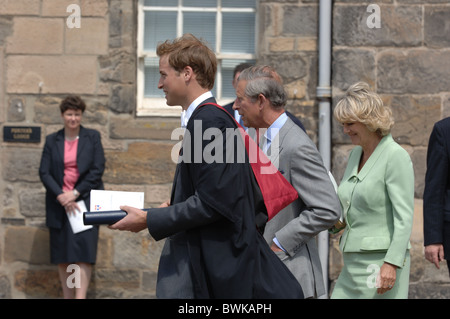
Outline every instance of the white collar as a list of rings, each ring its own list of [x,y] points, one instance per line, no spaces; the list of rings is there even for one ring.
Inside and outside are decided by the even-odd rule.
[[[272,142],[286,122],[288,118],[286,113],[284,112],[271,124],[264,134],[264,136],[266,140],[266,142],[263,146],[263,150],[267,155],[267,151],[270,146]]]
[[[181,115],[181,127],[185,128],[191,116],[194,111],[199,105],[200,103],[209,98],[213,97],[211,91],[209,91],[204,93],[194,100],[190,105],[187,110],[182,110]]]

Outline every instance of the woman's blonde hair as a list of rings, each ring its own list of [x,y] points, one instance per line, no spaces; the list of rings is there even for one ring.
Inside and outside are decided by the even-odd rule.
[[[341,123],[348,123],[359,122],[366,125],[369,130],[373,132],[379,132],[383,136],[388,135],[394,123],[394,119],[390,108],[384,105],[379,95],[372,91],[367,83],[363,82],[357,82],[349,87],[345,95],[337,104],[334,110],[334,117]]]

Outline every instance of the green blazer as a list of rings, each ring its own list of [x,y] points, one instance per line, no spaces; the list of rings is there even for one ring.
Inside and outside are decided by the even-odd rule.
[[[359,173],[358,167],[362,153],[362,149],[359,145],[351,151],[347,167],[338,189],[338,193],[347,226],[340,240],[340,249],[344,252],[378,252],[387,251],[384,261],[399,267],[403,266],[406,252],[410,247],[409,241],[412,228],[414,208],[414,175],[413,166],[409,155],[389,134],[382,139]]]

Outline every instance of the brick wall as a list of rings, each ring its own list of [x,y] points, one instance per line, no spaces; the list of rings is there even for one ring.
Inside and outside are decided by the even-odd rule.
[[[49,263],[48,231],[45,225],[44,189],[38,178],[38,168],[45,135],[62,128],[58,105],[67,93],[78,93],[86,100],[88,107],[82,123],[101,132],[107,160],[104,178],[106,188],[111,190],[144,191],[146,206],[157,206],[169,197],[174,168],[170,153],[175,142],[170,140],[170,133],[180,124],[177,118],[135,118],[136,90],[136,0],[0,0],[0,125],[39,126],[42,130],[41,142],[36,144],[7,143],[0,139],[0,298],[60,298],[61,294],[56,267]],[[427,142],[434,121],[450,115],[450,53],[450,30],[445,25],[450,15],[449,1],[387,0],[376,2],[380,8],[381,28],[369,29],[366,24],[369,1],[334,1],[333,18],[333,104],[350,83],[360,80],[368,81],[393,108],[396,119],[393,136],[412,156],[416,176],[416,208],[412,240],[411,298],[424,297],[444,298],[450,296],[448,273],[445,266],[439,272],[423,259],[421,209]],[[318,64],[318,0],[261,1],[259,7],[259,37],[258,60],[276,67],[284,79],[289,96],[288,109],[301,119],[312,139],[317,142],[318,129],[316,91]],[[163,242],[156,242],[144,231],[138,234],[115,232],[101,226],[97,263],[88,296],[92,298],[111,298],[154,297],[157,267]],[[333,145],[332,171],[337,180],[341,179],[349,150],[353,147],[333,121],[332,141]],[[330,280],[334,281],[340,272],[341,260],[335,236],[330,241]],[[67,6],[78,4],[82,11],[81,28],[69,28]]]

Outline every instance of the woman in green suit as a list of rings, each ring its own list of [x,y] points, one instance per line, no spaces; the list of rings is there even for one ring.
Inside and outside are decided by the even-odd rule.
[[[393,140],[390,130],[394,122],[390,108],[386,107],[378,95],[370,90],[366,83],[360,82],[351,86],[347,91],[345,96],[337,105],[334,111],[334,116],[343,126],[344,133],[350,136],[352,143],[357,146],[351,151],[346,169],[338,190],[346,225],[340,241],[340,248],[343,254],[344,266],[334,288],[331,298],[408,298],[408,292],[410,267],[409,242],[412,227],[414,207],[414,176],[413,167],[409,154]]]

